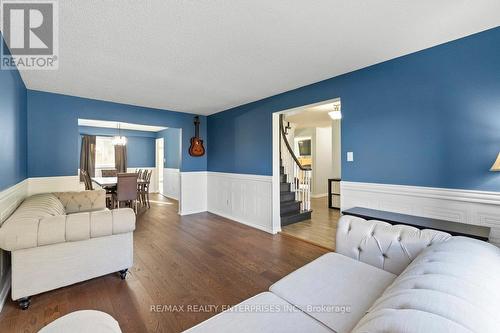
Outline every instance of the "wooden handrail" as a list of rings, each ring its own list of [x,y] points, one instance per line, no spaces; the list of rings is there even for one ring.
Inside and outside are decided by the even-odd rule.
[[[287,148],[293,159],[299,168],[304,171],[310,171],[313,170],[309,167],[304,167],[300,162],[293,151],[286,137],[284,128],[283,123],[283,114],[280,114],[280,128],[281,136],[283,139]]]

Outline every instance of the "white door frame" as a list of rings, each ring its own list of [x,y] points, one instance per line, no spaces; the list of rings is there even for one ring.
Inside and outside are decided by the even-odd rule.
[[[164,155],[165,144],[164,143],[164,138],[156,138],[155,145],[155,166],[157,173],[156,186],[158,189],[158,193],[162,194],[162,196],[164,192],[163,185],[164,178],[163,176],[163,172],[165,160]],[[161,143],[161,156],[159,155],[160,153],[160,141]],[[161,178],[161,183],[160,181]]]
[[[279,122],[279,116],[282,114],[296,113],[300,111],[305,107],[313,107],[327,103],[331,103],[340,100],[340,97],[338,97],[311,104],[308,104],[297,107],[276,112],[272,114],[272,232],[275,234],[281,231],[280,204],[280,155],[279,157],[280,146],[279,137],[280,139],[279,129],[280,131]]]

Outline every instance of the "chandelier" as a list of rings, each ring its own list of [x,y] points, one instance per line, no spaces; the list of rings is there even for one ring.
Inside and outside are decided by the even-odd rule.
[[[112,140],[112,144],[115,146],[125,146],[127,143],[127,139],[126,137],[121,135],[121,125],[122,124],[118,123],[118,136],[114,136]]]

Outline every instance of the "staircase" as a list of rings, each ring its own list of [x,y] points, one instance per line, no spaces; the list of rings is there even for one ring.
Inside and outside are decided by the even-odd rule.
[[[291,191],[291,183],[287,182],[287,176],[285,173],[284,167],[280,165],[280,204],[281,226],[283,226],[310,219],[311,217],[312,210],[301,210],[301,201],[296,200],[296,193],[293,191]]]
[[[300,162],[295,155],[287,139],[287,132],[283,124],[283,115],[280,115],[280,206],[281,226],[283,226],[310,219],[312,211],[310,207],[311,177],[312,169],[302,166]]]

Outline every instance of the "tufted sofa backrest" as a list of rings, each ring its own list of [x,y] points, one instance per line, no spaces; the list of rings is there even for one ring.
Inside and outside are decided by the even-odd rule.
[[[370,332],[404,332],[408,333],[435,332],[500,333],[500,320],[497,312],[500,307],[500,249],[489,243],[465,237],[453,237],[448,241],[436,244],[424,250],[394,281],[375,302],[359,322],[353,332],[359,333]]]
[[[53,193],[59,200],[62,204],[65,210],[66,214],[70,214],[82,212],[94,211],[106,209],[106,194],[105,190],[88,190],[84,191],[64,192],[57,192]]]
[[[447,233],[428,229],[420,230],[413,227],[402,225],[392,225],[386,222],[371,220],[367,220],[357,217],[345,215],[341,217],[338,224],[336,238],[336,252],[398,275],[411,263],[419,253],[427,247],[435,243],[447,241],[452,236]]]

